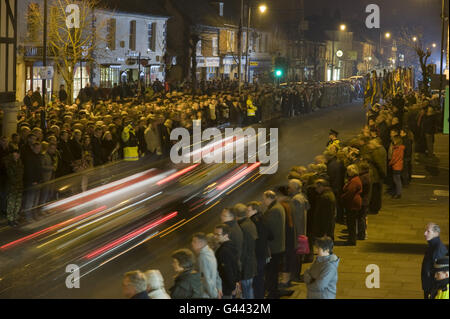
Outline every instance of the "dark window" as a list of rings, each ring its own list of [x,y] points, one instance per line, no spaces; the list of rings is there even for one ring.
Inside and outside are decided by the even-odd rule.
[[[155,51],[156,49],[156,23],[148,23],[148,49],[152,50],[150,51]]]
[[[131,21],[130,22],[130,31],[129,48],[130,50],[135,51],[136,49],[136,22],[137,21],[133,20]]]
[[[115,50],[116,48],[116,19],[109,19],[107,27],[107,44],[109,49],[111,50]]]

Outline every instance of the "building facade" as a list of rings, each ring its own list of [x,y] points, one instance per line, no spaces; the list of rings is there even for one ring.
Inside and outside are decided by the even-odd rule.
[[[163,58],[166,48],[166,27],[168,17],[155,15],[147,13],[136,14],[132,10],[128,11],[121,5],[120,10],[112,9],[94,9],[95,18],[96,46],[92,54],[93,62],[78,62],[74,68],[74,99],[87,83],[101,87],[109,88],[118,83],[137,81],[140,77],[146,84],[157,79],[164,79],[164,65]],[[39,89],[42,93],[42,83],[41,72],[43,64],[43,42],[41,26],[28,17],[33,10],[39,10],[43,12],[43,0],[18,0],[18,12],[27,12],[18,19],[18,35],[17,74],[16,78],[17,88],[16,100],[22,101],[27,91]],[[64,84],[64,80],[58,70],[54,67],[54,77],[45,81],[49,97],[59,89],[60,84]],[[55,57],[51,55],[51,50],[47,50],[47,65],[55,67]],[[49,1],[48,7],[49,13],[49,19],[51,19],[53,1]]]

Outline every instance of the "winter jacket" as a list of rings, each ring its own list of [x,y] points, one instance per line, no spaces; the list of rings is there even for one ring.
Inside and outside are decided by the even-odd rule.
[[[295,234],[295,238],[298,238],[299,235],[306,235],[307,227],[307,212],[310,208],[310,204],[306,197],[303,193],[299,193],[294,195],[291,202],[292,208],[292,215],[294,227]],[[297,247],[298,243],[296,239],[295,249]]]
[[[413,141],[409,138],[406,136],[405,135],[402,139],[404,147],[405,145],[404,156],[404,160],[411,160],[412,156],[413,145]]]
[[[162,155],[162,144],[160,132],[158,127],[154,128],[151,124],[150,126],[148,126],[144,133],[146,143],[147,147],[147,150],[152,153],[156,153],[158,155]]]
[[[369,206],[371,195],[371,183],[369,170],[364,172],[361,172],[359,176],[362,184],[362,190],[361,194],[362,202],[362,206]]]
[[[273,235],[273,240],[269,240],[269,246],[271,254],[276,254],[285,252],[285,211],[281,204],[276,201],[274,201],[268,208],[264,215],[264,219],[270,230]]]
[[[370,171],[371,175],[371,183],[381,183],[387,174],[387,153],[384,147],[380,146],[370,152],[368,160],[371,167]]]
[[[91,144],[92,148],[93,160],[94,166],[98,166],[104,164],[104,156],[102,146],[102,139],[94,136],[92,139]]]
[[[343,189],[343,192],[341,196],[343,207],[348,210],[355,211],[359,211],[362,206],[362,200],[361,196],[362,190],[362,184],[361,180],[358,176],[354,176],[347,182]]]
[[[336,288],[338,277],[338,267],[340,259],[336,255],[332,254],[328,256],[318,256],[310,268],[305,271],[304,276],[304,280],[307,287],[307,299],[336,299]]]
[[[442,279],[443,283],[439,283],[439,287],[435,287],[437,288],[432,292],[431,297],[433,299],[449,299],[449,280],[448,278],[444,280],[443,281]]]
[[[188,270],[179,274],[175,279],[174,286],[170,288],[170,295],[172,299],[198,299],[203,298],[203,289],[202,285],[201,276],[198,272],[192,270]]]
[[[22,193],[24,186],[23,179],[24,171],[24,167],[20,158],[18,161],[15,161],[12,154],[10,154],[4,158],[3,162],[6,169],[6,189],[7,193]]]
[[[430,292],[433,286],[434,278],[432,272],[433,267],[435,260],[445,256],[448,252],[447,248],[441,241],[439,237],[436,237],[428,241],[428,246],[423,259],[421,272],[422,288],[425,292]]]
[[[223,295],[230,296],[232,292],[236,287],[236,283],[239,282],[239,270],[238,265],[237,250],[231,240],[221,243],[221,246],[217,250],[215,254],[216,256],[218,271],[222,281],[222,287]]]
[[[345,175],[346,172],[344,164],[335,157],[334,157],[328,161],[327,166],[327,173],[329,177],[330,185],[330,186],[335,194],[340,194],[344,185]]]
[[[271,234],[270,230],[263,217],[259,212],[251,217],[252,222],[256,225],[258,237],[255,242],[255,251],[257,260],[266,260],[270,255],[269,247],[268,242],[273,239],[273,235]]]
[[[243,245],[241,259],[241,280],[246,280],[251,279],[256,276],[257,271],[257,267],[255,249],[255,242],[258,237],[256,226],[254,224],[250,219],[244,218],[238,222],[238,223],[242,230],[243,236]]]
[[[29,187],[42,181],[42,169],[40,157],[40,154],[36,154],[33,152],[28,152],[22,160],[24,167],[24,181],[25,187]]]
[[[423,133],[426,134],[430,134],[434,135],[436,132],[436,116],[434,115],[425,115],[422,120],[422,125]]]
[[[395,171],[399,171],[403,170],[403,161],[405,146],[403,145],[395,145],[397,146],[393,146],[393,150],[392,157],[390,160],[389,165],[393,168],[391,169]]]
[[[54,168],[51,156],[47,153],[42,153],[44,154],[40,154],[41,165],[42,169],[42,182],[46,182],[52,180],[54,177]]]
[[[202,296],[205,298],[210,298],[214,299],[218,298],[218,290],[222,291],[222,284],[221,279],[217,270],[217,261],[214,253],[208,245],[205,245],[200,251],[197,261],[198,266],[198,270],[201,275],[202,282],[204,295]]]
[[[70,148],[71,154],[73,155],[73,159],[74,161],[83,159],[82,158],[82,145],[74,139],[70,139],[68,143]]]
[[[332,191],[329,187],[324,190],[322,194],[318,194],[315,200],[312,225],[312,235],[315,237],[321,237],[325,235],[332,237],[334,237],[334,223],[336,215],[336,199]]]
[[[241,267],[242,248],[243,246],[243,235],[242,230],[238,224],[237,221],[234,220],[232,221],[225,222],[231,229],[230,239],[233,243],[237,251],[238,261],[239,267]]]

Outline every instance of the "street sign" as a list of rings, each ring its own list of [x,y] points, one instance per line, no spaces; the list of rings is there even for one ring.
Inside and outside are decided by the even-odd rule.
[[[250,64],[250,66],[258,66],[258,62],[254,61],[251,61]]]
[[[41,79],[46,79],[44,80],[52,79],[54,75],[54,71],[53,66],[49,66],[45,67],[37,67],[38,69],[38,74],[40,75]]]
[[[342,57],[343,55],[343,51],[342,50],[338,50],[336,53],[336,54],[338,57]]]

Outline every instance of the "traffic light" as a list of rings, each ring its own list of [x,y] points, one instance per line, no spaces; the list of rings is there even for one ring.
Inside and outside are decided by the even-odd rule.
[[[274,63],[274,77],[278,79],[283,78],[287,70],[287,62],[285,58],[281,57],[276,57]]]

